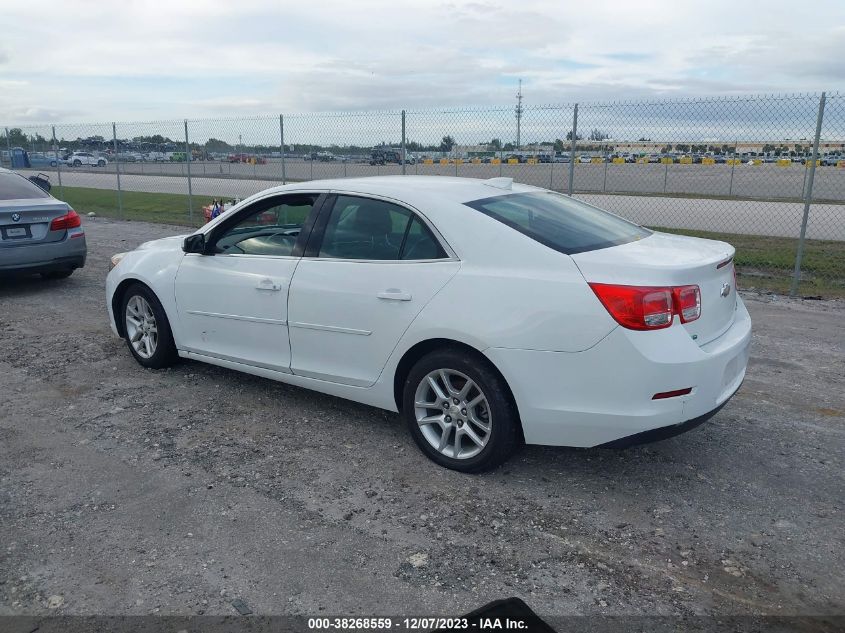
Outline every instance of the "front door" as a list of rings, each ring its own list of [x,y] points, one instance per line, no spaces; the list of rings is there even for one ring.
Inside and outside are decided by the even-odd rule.
[[[206,254],[187,254],[183,259],[176,278],[175,291],[184,349],[202,354],[284,372],[290,372],[287,302],[289,286],[300,257],[296,249],[305,220],[312,211],[319,194],[287,194],[262,198],[216,226],[207,237]]]

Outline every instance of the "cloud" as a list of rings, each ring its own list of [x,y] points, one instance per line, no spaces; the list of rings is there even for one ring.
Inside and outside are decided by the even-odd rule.
[[[0,58],[0,117],[4,122],[37,115],[107,120],[253,115],[258,113],[511,104],[519,77],[528,104],[756,92],[786,92],[834,89],[845,75],[845,4],[822,0],[810,12],[790,1],[770,1],[763,12],[757,4],[715,0],[705,4],[647,0],[632,3],[598,0],[576,6],[552,0],[475,0],[468,2],[357,0],[353,3],[336,0],[314,3],[281,3],[271,0],[242,0],[236,4],[212,0],[123,2],[113,6],[73,0],[49,0],[37,5],[16,2],[4,8],[4,40]]]

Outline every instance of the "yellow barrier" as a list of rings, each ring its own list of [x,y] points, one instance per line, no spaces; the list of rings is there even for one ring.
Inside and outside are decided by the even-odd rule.
[[[809,167],[813,161],[807,160],[805,164],[805,167]],[[816,166],[821,166],[821,160],[817,160],[816,162]]]
[[[508,164],[517,164],[519,163],[518,159],[514,158],[509,158],[507,161]]]
[[[661,164],[673,164],[673,158],[669,157],[664,157],[660,159]]]
[[[477,165],[477,164],[481,164],[481,160],[477,158],[473,158],[471,161],[471,163]]]
[[[491,164],[496,165],[501,164],[501,159],[497,158],[493,158],[491,161]]]
[[[763,164],[763,161],[760,159],[753,159],[752,163],[754,166],[758,166]]]
[[[690,157],[681,157],[678,162],[681,164],[693,164],[693,159]]]
[[[625,163],[625,159],[623,158],[613,158],[612,160],[613,164],[623,164]]]
[[[454,160],[454,164],[456,165],[460,165],[464,163],[463,159],[462,159],[459,158]]]
[[[538,160],[535,158],[531,158],[527,159],[527,164],[529,164],[533,165],[538,163]]]
[[[711,158],[702,158],[701,164],[704,165],[714,165],[715,163],[715,159]]]
[[[727,165],[740,165],[742,164],[742,160],[737,158],[732,158],[734,159],[727,159],[726,162]]]
[[[593,157],[590,162],[593,164],[601,164],[603,161],[603,159],[599,157]]]
[[[449,160],[445,158],[441,158],[439,162],[441,166],[442,165],[447,165],[449,164]]]
[[[648,159],[646,158],[639,158],[635,161],[639,164],[646,164],[648,163]]]
[[[427,158],[423,160],[423,164],[428,165],[433,165],[434,163],[433,159]]]
[[[841,168],[845,168],[845,160],[841,160],[837,162],[836,167]]]
[[[783,167],[788,166],[792,166],[793,162],[789,159],[780,159],[777,161],[777,165]]]

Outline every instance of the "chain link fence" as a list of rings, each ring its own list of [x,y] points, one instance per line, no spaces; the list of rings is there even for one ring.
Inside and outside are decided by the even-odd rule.
[[[645,226],[728,241],[736,246],[741,287],[812,296],[845,296],[845,95],[834,93],[532,106],[277,115],[265,117],[123,123],[6,126],[0,144],[0,163],[28,175],[47,173],[56,193],[80,210],[113,217],[198,226],[207,220],[212,200],[230,204],[273,185],[307,180],[400,174],[481,178],[501,177],[574,195]]]

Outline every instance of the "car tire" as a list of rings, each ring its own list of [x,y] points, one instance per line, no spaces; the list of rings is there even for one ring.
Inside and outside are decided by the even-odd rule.
[[[179,359],[167,316],[161,304],[153,292],[145,285],[137,283],[130,286],[123,295],[120,304],[120,313],[115,317],[122,319],[122,330],[130,351],[138,363],[147,368],[158,369],[174,365]]]
[[[97,162],[97,166],[100,167],[104,167],[106,163],[103,161],[101,160]]]
[[[82,165],[81,161],[77,160],[74,160],[72,164],[75,167],[79,167]]]
[[[520,420],[506,382],[481,355],[453,349],[440,349],[427,354],[412,367],[403,386],[403,415],[411,435],[424,454],[436,463],[450,469],[466,473],[477,473],[495,468],[515,453],[521,445]],[[419,407],[420,402],[430,406]]]
[[[55,280],[64,279],[70,277],[73,273],[75,269],[65,269],[63,270],[58,270],[46,272],[41,273],[42,278],[46,279]]]

